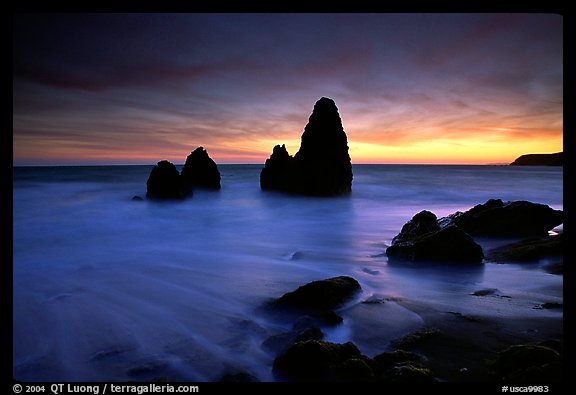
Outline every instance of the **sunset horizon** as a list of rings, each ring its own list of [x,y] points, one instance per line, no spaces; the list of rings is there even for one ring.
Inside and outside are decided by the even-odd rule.
[[[522,154],[563,152],[563,20],[560,14],[511,14],[15,14],[13,20],[13,165],[148,164],[164,159],[180,164],[195,147],[204,146],[217,163],[263,164],[276,144],[284,144],[292,156],[298,151],[301,135],[316,100],[325,95],[335,101],[347,135],[352,163],[445,164],[480,164],[509,163]]]

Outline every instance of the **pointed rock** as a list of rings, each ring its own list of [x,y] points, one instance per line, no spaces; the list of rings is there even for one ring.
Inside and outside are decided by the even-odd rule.
[[[291,174],[293,157],[289,155],[284,145],[276,145],[270,158],[266,160],[265,166],[261,173],[260,177],[261,189],[270,189],[286,191],[290,190],[292,186]]]
[[[350,193],[353,178],[351,161],[348,151],[347,137],[344,131],[338,110],[334,100],[323,97],[316,102],[312,113],[301,137],[301,145],[299,150],[293,158],[289,156],[284,146],[276,146],[272,155],[267,161],[261,175],[261,188],[266,189],[274,189],[292,193],[321,196],[329,196]]]

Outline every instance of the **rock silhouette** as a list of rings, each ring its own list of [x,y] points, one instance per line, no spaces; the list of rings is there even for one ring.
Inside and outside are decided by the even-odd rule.
[[[471,235],[476,236],[515,237],[536,236],[547,235],[548,231],[563,223],[563,211],[553,209],[547,205],[525,201],[518,201],[504,202],[499,199],[490,199],[486,203],[478,205],[463,213],[457,212],[439,220],[441,227],[453,223]]]
[[[284,145],[276,145],[270,158],[266,160],[265,165],[261,172],[260,181],[262,189],[271,189],[275,190],[288,191],[292,189],[293,181],[293,176],[292,172],[293,166],[293,157],[289,155]]]
[[[441,229],[439,225],[435,214],[427,210],[423,210],[415,215],[412,219],[403,226],[399,234],[393,238],[392,243],[394,245],[404,242],[412,241],[419,237],[429,233],[438,231]]]
[[[557,152],[559,153],[547,154],[530,154],[522,155],[514,160],[510,165],[513,166],[563,166],[563,152]]]
[[[219,190],[221,187],[221,180],[220,173],[216,164],[213,159],[210,158],[206,150],[202,147],[197,147],[187,158],[181,173],[181,179],[183,186],[186,191],[190,191],[194,188],[198,187]]]
[[[182,189],[179,172],[174,164],[166,160],[163,160],[158,162],[156,166],[152,169],[147,182],[147,190],[146,197],[152,199],[166,200],[167,199],[183,199],[186,195]]]
[[[525,201],[504,202],[499,199],[491,199],[486,202],[475,206],[465,212],[457,212],[437,220],[436,215],[428,211],[421,211],[403,226],[399,234],[393,238],[391,246],[387,248],[386,253],[391,260],[457,262],[481,263],[484,257],[481,246],[475,242],[471,236],[510,237],[547,236],[549,230],[563,223],[563,211],[553,209],[547,205]],[[557,237],[550,243],[533,240],[492,252],[490,260],[501,260],[507,257],[518,259],[527,259],[531,256],[553,252],[557,254],[561,249],[561,237]]]
[[[286,293],[276,301],[276,305],[280,306],[304,310],[318,311],[335,309],[343,304],[350,299],[361,290],[360,284],[354,279],[348,276],[340,276],[327,279],[314,281],[306,284],[291,292]]]
[[[451,263],[481,263],[484,257],[482,249],[470,236],[456,225],[450,225],[441,229],[438,223],[436,215],[428,211],[422,211],[414,216],[409,222],[404,225],[400,233],[393,239],[392,246],[387,248],[386,253],[391,260],[444,262]]]
[[[219,190],[221,186],[220,181],[220,174],[217,165],[209,156],[206,150],[202,147],[197,147],[187,158],[181,174],[174,164],[166,160],[160,161],[152,170],[147,181],[147,190],[146,197],[150,199],[159,200],[164,200],[183,199],[192,196],[194,188],[206,188]]]
[[[289,155],[284,145],[275,146],[272,154],[266,162],[260,178],[262,189],[271,189],[298,194],[320,196],[330,196],[350,193],[353,175],[351,161],[348,151],[347,138],[335,102],[331,99],[323,97],[316,102],[312,113],[301,137],[301,143],[299,151],[293,157]]]

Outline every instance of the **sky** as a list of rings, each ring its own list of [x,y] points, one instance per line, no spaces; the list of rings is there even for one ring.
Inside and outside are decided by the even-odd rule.
[[[264,163],[275,145],[284,144],[292,156],[298,150],[301,136],[316,101],[324,96],[335,100],[346,133],[353,163],[501,164],[527,153],[550,153],[563,151],[563,17],[555,14],[328,13],[180,14],[22,14],[13,15],[13,165],[153,164],[164,159],[180,165],[197,146],[203,146],[217,163]]]

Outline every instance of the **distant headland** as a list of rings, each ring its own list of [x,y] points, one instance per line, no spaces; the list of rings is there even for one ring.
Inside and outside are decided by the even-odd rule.
[[[557,152],[559,153],[547,154],[530,154],[522,155],[509,164],[512,166],[563,166],[563,152]]]

